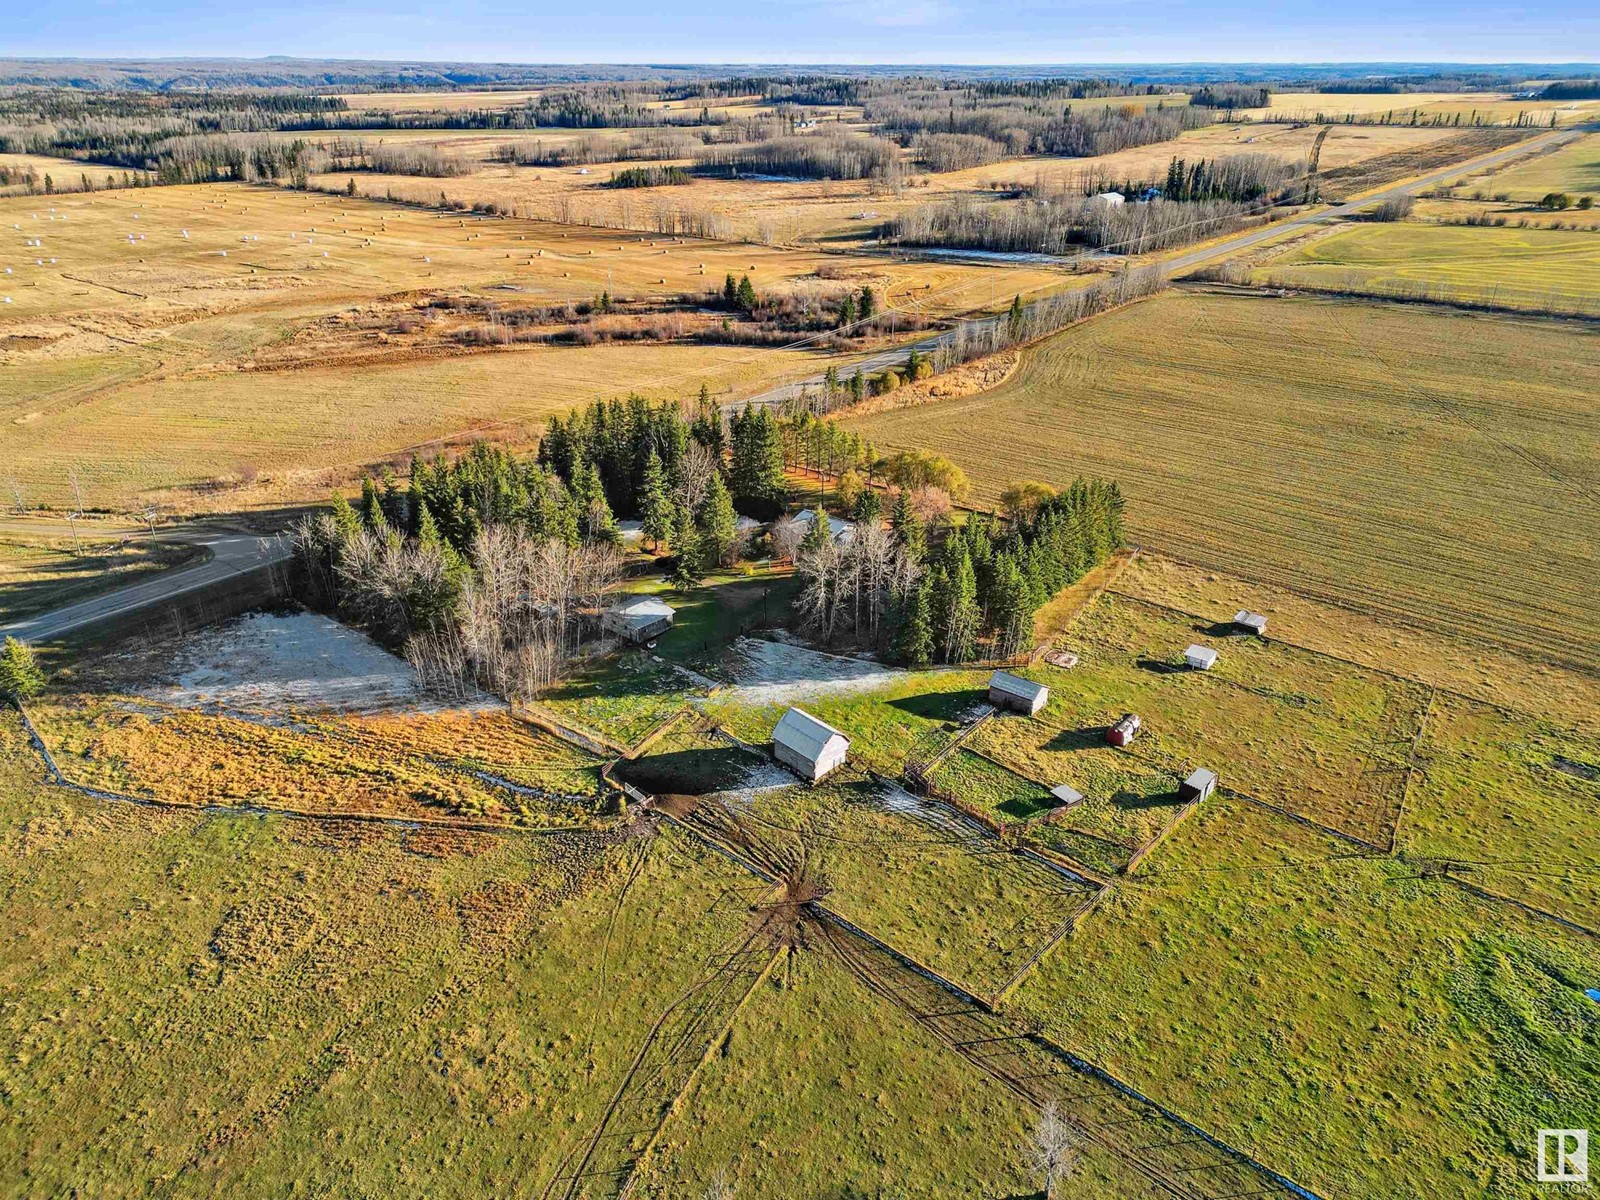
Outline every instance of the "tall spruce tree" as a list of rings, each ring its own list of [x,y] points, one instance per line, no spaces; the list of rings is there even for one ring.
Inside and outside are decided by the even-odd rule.
[[[706,496],[697,515],[697,524],[707,564],[731,565],[734,559],[737,542],[737,516],[728,491],[719,475],[713,475],[709,483]]]
[[[924,578],[909,590],[902,604],[895,645],[895,653],[898,660],[908,666],[921,667],[931,663],[934,650],[934,639],[929,582]]]
[[[659,455],[652,449],[647,457],[640,489],[640,509],[643,535],[659,550],[669,543],[673,532],[673,514],[671,501],[667,493],[665,475]]]

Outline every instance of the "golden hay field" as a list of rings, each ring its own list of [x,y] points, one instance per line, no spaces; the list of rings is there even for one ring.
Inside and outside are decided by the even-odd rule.
[[[1184,559],[1409,624],[1594,669],[1600,638],[1600,551],[1592,534],[1600,519],[1600,339],[1586,326],[1329,301],[1188,293],[1164,296],[1099,319],[1038,346],[1008,383],[984,395],[849,422],[884,447],[922,446],[949,454],[973,477],[980,499],[991,502],[1008,481],[1032,477],[1059,484],[1081,473],[1117,478],[1129,499],[1130,538]]]
[[[37,189],[43,189],[47,175],[57,190],[64,192],[89,190],[84,188],[83,183],[86,176],[91,189],[121,187],[127,179],[143,179],[148,172],[83,163],[72,159],[46,155],[0,153],[0,170],[31,172],[37,177]],[[22,182],[9,185],[0,185],[0,196],[26,194],[28,186]]]
[[[259,476],[253,495],[229,495],[230,503],[271,503],[325,487],[330,467],[350,466],[477,428],[524,435],[552,412],[598,395],[692,395],[703,383],[727,397],[821,369],[813,353],[656,342],[470,351],[381,328],[432,297],[466,295],[526,304],[589,299],[604,291],[638,299],[666,298],[719,286],[726,273],[749,273],[758,288],[814,278],[819,265],[873,286],[889,304],[938,316],[990,303],[990,278],[980,266],[907,263],[425,211],[355,199],[234,184],[0,200],[1,294],[13,299],[0,307],[0,452],[36,502],[64,503],[68,468],[79,466],[89,505],[125,507],[150,494],[193,503],[195,486]],[[1008,276],[1007,293],[1061,285],[1060,272],[1041,270]]]
[[[1423,120],[1438,116],[1453,117],[1459,113],[1465,122],[1475,114],[1485,121],[1501,123],[1515,120],[1520,113],[1537,125],[1547,125],[1554,114],[1559,125],[1575,124],[1591,118],[1600,106],[1600,101],[1546,101],[1513,99],[1508,93],[1304,93],[1284,92],[1271,95],[1269,107],[1239,110],[1237,116],[1247,119],[1341,120],[1349,114],[1359,119],[1379,119],[1387,115],[1395,121],[1406,122],[1414,112]]]

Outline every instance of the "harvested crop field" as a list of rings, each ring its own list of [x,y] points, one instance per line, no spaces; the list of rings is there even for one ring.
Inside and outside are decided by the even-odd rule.
[[[1469,303],[1600,315],[1600,232],[1533,228],[1445,226],[1414,223],[1352,224],[1330,236],[1307,239],[1265,262],[1252,276],[1258,281],[1286,287],[1305,287]]]
[[[1096,320],[1035,347],[1009,382],[982,395],[847,422],[884,448],[924,447],[948,454],[972,476],[979,498],[991,502],[1009,481],[1031,477],[1062,485],[1081,473],[1116,478],[1127,496],[1130,539],[1195,562],[1384,617],[1591,669],[1600,640],[1600,607],[1593,603],[1600,558],[1592,533],[1600,514],[1600,337],[1584,326],[1361,303],[1190,292],[1162,297]]]
[[[1600,135],[1591,135],[1579,139],[1558,150],[1487,176],[1468,179],[1467,186],[1479,186],[1497,194],[1504,193],[1514,200],[1536,202],[1550,192],[1565,192],[1575,196],[1600,194]]]

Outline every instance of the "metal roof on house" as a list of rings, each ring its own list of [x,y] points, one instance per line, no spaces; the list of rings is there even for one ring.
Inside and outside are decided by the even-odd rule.
[[[992,675],[989,683],[990,689],[998,689],[1003,693],[1031,702],[1048,690],[1046,686],[1007,672],[997,670]]]
[[[827,517],[830,535],[833,540],[837,541],[854,531],[854,523],[831,516]],[[794,516],[794,520],[798,523],[809,527],[817,518],[817,513],[808,508],[802,510]]]
[[[843,733],[801,709],[791,706],[782,716],[774,729],[773,740],[812,761],[817,761],[833,738],[839,738],[848,746],[848,739]]]
[[[653,596],[637,596],[619,603],[609,610],[609,615],[620,617],[631,625],[645,624],[663,618],[672,618],[675,614],[675,610],[664,602]]]

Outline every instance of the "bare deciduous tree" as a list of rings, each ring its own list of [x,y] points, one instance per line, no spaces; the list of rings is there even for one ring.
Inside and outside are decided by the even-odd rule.
[[[1082,1150],[1082,1138],[1061,1116],[1055,1101],[1050,1101],[1044,1105],[1036,1122],[1027,1149],[1028,1162],[1043,1177],[1046,1200],[1054,1200],[1057,1185],[1072,1174]]]
[[[691,513],[697,512],[708,493],[711,479],[721,469],[715,452],[700,442],[691,441],[678,465],[678,496]]]
[[[785,515],[774,522],[769,531],[769,537],[774,557],[780,560],[792,560],[805,536],[806,527],[789,516]]]

